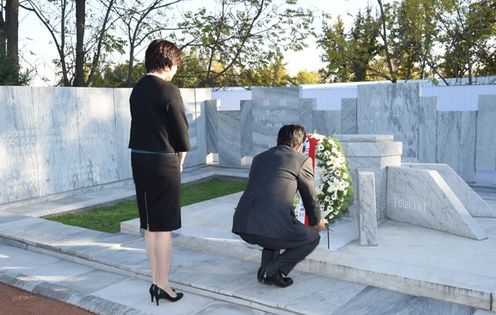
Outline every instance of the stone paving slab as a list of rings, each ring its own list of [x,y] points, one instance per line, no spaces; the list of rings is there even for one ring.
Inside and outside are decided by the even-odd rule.
[[[159,306],[151,302],[148,292],[149,281],[135,279],[109,272],[98,270],[50,256],[4,245],[0,243],[0,281],[19,288],[78,306],[98,314],[201,314],[235,314],[262,315],[267,313],[242,306],[187,292],[182,300],[176,303],[161,300]]]

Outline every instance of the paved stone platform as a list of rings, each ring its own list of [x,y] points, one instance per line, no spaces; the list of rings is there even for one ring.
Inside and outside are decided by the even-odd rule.
[[[147,263],[143,237],[119,233],[113,234],[93,231],[28,216],[1,214],[0,219],[0,236],[4,245],[0,247],[0,281],[59,299],[102,314],[133,313],[158,313],[156,306],[150,303],[146,290],[150,282],[150,272]],[[343,281],[299,271],[292,273],[296,284],[285,289],[266,286],[258,283],[255,278],[258,263],[241,259],[210,254],[175,246],[173,252],[173,264],[170,277],[173,286],[187,293],[187,298],[177,303],[166,303],[160,310],[172,314],[259,314],[267,313],[280,314],[460,314],[474,314],[477,310],[472,307],[395,292],[363,284]],[[13,245],[20,248],[13,248],[5,245]]]
[[[361,247],[355,242],[337,245],[334,251],[327,250],[327,244],[323,244],[292,273],[296,284],[286,289],[267,287],[257,283],[255,278],[260,252],[257,247],[249,246],[230,232],[231,218],[239,193],[183,208],[183,228],[174,234],[174,254],[171,278],[175,287],[199,299],[196,310],[177,310],[173,314],[261,314],[265,313],[292,314],[496,314],[488,311],[495,309],[493,296],[496,288],[495,254],[496,227],[491,219],[481,219],[481,223],[491,236],[486,241],[476,241],[389,221],[379,227],[379,247]],[[41,219],[36,216],[57,213],[54,200],[73,210],[82,204],[91,206],[97,204],[103,199],[113,201],[134,190],[129,182],[116,184],[50,197],[40,200],[1,206],[0,212],[0,277],[1,281],[81,306],[98,305],[104,314],[141,313],[158,312],[149,301],[146,291],[150,278],[142,236],[122,233],[112,234],[83,229]],[[248,169],[226,169],[218,167],[206,167],[186,171],[184,177],[203,179],[223,172],[222,176],[247,177]],[[40,271],[45,277],[35,279],[27,270],[31,264],[44,260],[35,255],[41,254],[55,260],[56,268]],[[67,273],[76,278],[81,274],[71,272],[71,267],[91,275],[84,281],[67,281]],[[7,259],[15,256],[11,246],[24,249],[22,259]],[[96,279],[98,290],[87,292],[88,279]],[[118,279],[123,286],[105,283],[106,277]],[[494,191],[484,191],[484,197],[496,199]],[[92,294],[98,291],[102,294],[96,300]],[[82,285],[76,290],[68,284],[78,284]],[[116,293],[129,290],[122,298]],[[107,273],[100,284],[100,273]],[[137,231],[131,222],[128,229]],[[55,292],[70,292],[65,295]]]
[[[496,218],[477,218],[488,234],[488,239],[479,241],[394,221],[385,221],[379,228],[379,246],[375,247],[360,246],[357,240],[334,250],[328,250],[326,241],[322,240],[318,248],[296,267],[299,270],[336,279],[356,282],[414,295],[434,298],[487,310],[496,310],[496,268],[496,250]],[[177,231],[176,244],[188,249],[239,258],[254,262],[258,261],[260,249],[244,242],[230,232],[234,206],[242,193],[237,193],[182,208],[183,228]],[[122,223],[122,231],[129,233],[140,233],[137,219]]]

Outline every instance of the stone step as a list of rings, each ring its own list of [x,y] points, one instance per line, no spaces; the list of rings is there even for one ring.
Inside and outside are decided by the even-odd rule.
[[[208,296],[267,312],[278,314],[397,314],[412,313],[435,314],[443,313],[458,314],[471,314],[476,310],[470,307],[386,290],[357,283],[342,281],[300,271],[292,273],[295,283],[292,287],[282,289],[266,286],[258,283],[255,278],[258,267],[258,262],[210,254],[177,246],[181,241],[176,237],[170,278],[178,289]],[[96,268],[114,272],[140,279],[151,280],[144,245],[144,240],[138,236],[97,232],[30,217],[0,215],[0,237],[6,242],[32,250],[39,251],[68,260]]]

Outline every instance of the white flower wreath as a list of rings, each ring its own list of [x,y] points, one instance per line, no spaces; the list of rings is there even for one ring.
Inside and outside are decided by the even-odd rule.
[[[347,210],[349,204],[353,199],[353,189],[351,184],[352,178],[348,170],[348,164],[343,151],[339,142],[335,137],[323,137],[317,146],[316,155],[321,179],[321,183],[318,188],[318,198],[320,202],[320,209],[322,213],[322,217],[326,219],[329,226],[331,224]]]

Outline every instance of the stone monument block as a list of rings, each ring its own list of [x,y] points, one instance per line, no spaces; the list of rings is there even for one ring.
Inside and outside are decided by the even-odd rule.
[[[485,233],[447,183],[437,171],[433,170],[402,167],[388,167],[387,172],[387,216],[391,219],[407,223],[471,238],[479,240],[487,238]]]
[[[419,118],[419,123],[418,154],[417,159],[419,162],[430,163],[436,163],[436,148],[434,144],[436,143],[437,117],[438,100],[437,97],[420,97]]]
[[[354,191],[358,191],[357,183],[358,179],[358,169],[366,168],[371,170],[375,175],[376,207],[377,205],[377,219],[382,220],[386,218],[386,166],[400,166],[401,162],[402,146],[401,142],[394,141],[392,135],[365,135],[361,134],[353,135],[336,135],[341,144],[349,164],[349,169],[352,176]],[[356,193],[354,203],[349,207],[349,215],[352,217],[358,217],[358,211],[356,197]]]
[[[241,149],[240,145],[241,141],[241,132],[239,128],[240,124],[240,110],[236,111],[222,111],[218,112],[218,129],[217,133],[218,137],[217,143],[218,145],[219,161],[220,165],[239,166],[241,165]]]
[[[254,88],[252,91],[252,124],[251,126],[253,147],[251,157],[276,145],[276,140],[279,129],[285,124],[290,123],[296,123],[300,122],[300,109],[299,88]]]
[[[413,164],[403,163],[402,166],[411,168],[436,170],[446,182],[465,207],[473,217],[496,217],[496,209],[494,209],[471,188],[448,164],[431,164],[411,163]]]
[[[207,143],[207,153],[218,153],[218,137],[217,133],[218,129],[218,112],[220,108],[220,100],[206,100],[205,103],[206,125]]]
[[[496,130],[495,126],[496,118],[496,95],[479,95],[478,101],[477,124],[476,155],[476,170],[487,170],[496,171]]]
[[[359,213],[358,219],[360,244],[366,246],[378,246],[377,220],[376,198],[375,191],[375,173],[372,171],[362,170],[358,170],[358,203]]]
[[[452,112],[438,112],[437,117],[437,154],[436,163],[448,163],[466,182],[473,182],[475,179],[475,164],[476,120],[476,111],[468,112],[454,111]]]
[[[341,106],[341,127],[340,134],[357,134],[357,98],[343,98]]]
[[[398,83],[396,84],[386,84],[358,85],[357,102],[357,133],[364,134],[393,134],[395,140],[403,142],[403,158],[417,158],[418,154],[420,85],[418,84],[410,84]]]
[[[340,133],[341,117],[341,111],[337,110],[314,110],[312,114],[313,114],[313,130],[307,130],[308,132],[312,132],[316,131],[318,134],[329,135]]]
[[[313,114],[316,109],[316,99],[308,99],[302,98],[300,99],[299,100],[299,107],[300,111],[299,115],[299,119],[298,123],[304,127],[307,132],[311,132],[315,129],[314,125]]]
[[[242,100],[240,103],[240,118],[241,140],[241,155],[250,157],[253,153],[253,140],[252,136],[253,132],[252,127],[253,126],[252,101],[250,100]]]

